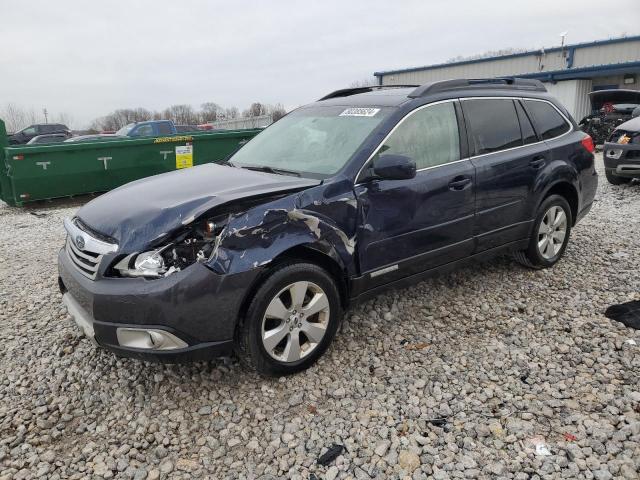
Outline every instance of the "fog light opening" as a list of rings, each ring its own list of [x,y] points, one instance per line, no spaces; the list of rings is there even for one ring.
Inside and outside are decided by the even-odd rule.
[[[184,348],[188,347],[187,343],[171,333],[163,330],[157,329],[131,328],[117,328],[116,333],[119,345],[123,347],[150,350],[171,350]]]

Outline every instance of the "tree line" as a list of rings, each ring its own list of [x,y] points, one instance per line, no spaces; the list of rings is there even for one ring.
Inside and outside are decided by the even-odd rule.
[[[161,111],[154,111],[143,108],[125,108],[116,110],[91,122],[89,129],[97,131],[115,131],[130,123],[142,121],[166,119],[171,120],[178,125],[194,125],[223,120],[245,117],[254,117],[264,115],[272,115],[274,122],[285,115],[286,111],[283,105],[279,103],[274,105],[257,102],[252,103],[247,109],[241,111],[236,107],[225,107],[213,102],[206,102],[201,104],[199,109],[195,109],[190,105],[185,104],[173,105]],[[32,124],[45,123],[44,110],[37,110],[33,108],[24,108],[12,103],[8,103],[0,107],[0,119],[5,121],[7,132],[14,133]],[[49,113],[46,119],[49,123],[61,123],[70,127],[73,122],[73,117],[67,113]]]
[[[38,123],[44,123],[45,119],[44,110],[37,110],[33,108],[24,108],[12,103],[8,103],[0,108],[0,117],[5,123],[7,132],[14,133],[30,125]],[[69,125],[73,120],[70,114],[64,113],[49,113],[47,116],[48,123],[59,123]]]
[[[224,107],[214,102],[206,102],[200,105],[200,109],[194,109],[191,105],[185,104],[173,105],[161,111],[153,111],[143,108],[128,108],[115,110],[107,115],[96,119],[91,123],[90,128],[97,131],[112,131],[117,130],[130,123],[151,120],[171,120],[177,125],[194,125],[243,117],[254,117],[264,115],[272,115],[274,122],[286,114],[286,110],[281,103],[273,105],[256,102],[252,103],[249,107],[241,112],[237,107]]]

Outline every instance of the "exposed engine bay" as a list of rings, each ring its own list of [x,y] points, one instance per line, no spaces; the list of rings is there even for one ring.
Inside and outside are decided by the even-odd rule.
[[[115,275],[126,277],[136,277],[157,278],[164,277],[181,270],[197,262],[204,262],[210,259],[219,243],[225,226],[230,215],[223,215],[217,217],[195,222],[180,233],[169,243],[157,249],[128,255],[116,263],[113,268]]]

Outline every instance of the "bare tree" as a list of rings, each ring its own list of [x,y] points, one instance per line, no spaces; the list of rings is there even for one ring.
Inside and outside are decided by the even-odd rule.
[[[6,127],[8,132],[15,132],[20,130],[23,128],[35,123],[42,121],[39,116],[33,108],[26,109],[12,103],[7,103],[0,111],[0,117],[5,121]]]
[[[163,112],[165,118],[171,120],[176,124],[182,125],[197,124],[198,122],[198,116],[191,106],[186,104],[182,104],[180,105],[174,105],[168,108]]]
[[[65,112],[61,112],[52,116],[51,119],[52,123],[60,123],[64,125],[69,126],[73,123],[73,117],[69,114]]]
[[[369,77],[371,78],[366,78],[361,80],[352,82],[349,86],[351,88],[355,88],[366,87],[375,86],[379,83],[375,77]]]
[[[271,115],[274,122],[286,115],[286,110],[282,104],[281,103],[277,103],[277,104],[271,106],[270,105],[268,109],[269,111],[270,116]]]
[[[225,108],[224,113],[224,118],[227,119],[234,119],[239,117],[239,111],[237,107],[231,107],[229,108]]]
[[[143,108],[138,108],[134,109],[118,109],[103,117],[97,119],[92,122],[91,128],[103,131],[112,131],[117,130],[130,123],[144,121],[154,119],[157,113]]]
[[[243,111],[243,117],[255,117],[268,114],[267,106],[259,102],[253,102],[247,110]]]
[[[462,61],[475,60],[485,58],[493,57],[502,56],[520,53],[525,53],[531,51],[527,49],[521,48],[508,48],[506,49],[495,50],[484,52],[484,53],[467,56],[457,56],[449,59],[444,63],[454,63]]]
[[[201,105],[201,110],[199,114],[199,122],[202,123],[212,122],[217,120],[219,116],[223,115],[223,108],[219,105],[213,102],[206,102]]]

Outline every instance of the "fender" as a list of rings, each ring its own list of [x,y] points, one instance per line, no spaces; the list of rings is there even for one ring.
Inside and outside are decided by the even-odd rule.
[[[551,189],[560,184],[569,184],[574,190],[580,199],[578,186],[579,182],[577,171],[566,162],[561,160],[554,160],[542,170],[536,179],[534,187],[533,195],[535,199],[529,216],[534,217],[540,205]]]
[[[239,273],[268,265],[278,256],[295,247],[306,246],[329,256],[347,271],[352,271],[356,239],[355,234],[351,236],[326,216],[309,208],[297,208],[295,197],[287,197],[280,200],[256,207],[245,213],[231,218],[221,234],[211,258],[207,263],[216,273],[229,274]]]

